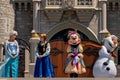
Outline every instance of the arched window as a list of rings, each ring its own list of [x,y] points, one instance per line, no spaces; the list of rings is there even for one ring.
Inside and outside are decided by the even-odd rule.
[[[27,3],[27,10],[30,11],[31,9],[31,3]]]
[[[113,10],[113,5],[111,1],[109,4],[109,10]]]
[[[21,9],[24,10],[25,10],[25,4],[23,3],[21,3]]]
[[[115,3],[115,10],[118,10],[119,8],[119,4],[117,3]]]
[[[17,3],[15,3],[15,11],[18,11],[19,9],[19,4]]]
[[[92,0],[88,0],[90,1],[90,5],[94,4],[93,3]]]
[[[49,0],[50,4],[50,5],[54,5],[55,3],[55,1],[53,0]]]

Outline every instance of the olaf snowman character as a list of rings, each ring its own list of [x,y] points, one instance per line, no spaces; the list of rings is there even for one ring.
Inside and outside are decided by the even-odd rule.
[[[116,57],[116,56],[113,52],[116,47],[117,47],[118,43],[117,39],[118,41],[118,38],[114,35],[110,35],[109,33],[109,36],[105,37],[107,38],[104,38],[102,47],[99,51],[99,57],[95,63],[93,67],[93,73],[94,77],[115,77],[117,75],[117,71],[114,61],[114,57]]]

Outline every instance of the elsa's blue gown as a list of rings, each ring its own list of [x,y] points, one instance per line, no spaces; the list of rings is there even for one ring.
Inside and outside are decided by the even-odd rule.
[[[8,77],[9,79],[10,75],[10,71],[12,73],[12,75],[11,73],[12,77],[15,77],[13,78],[18,77],[18,62],[19,56],[18,58],[19,52],[19,47],[17,41],[16,40],[13,42],[6,41],[5,46],[5,59],[3,63],[3,64],[0,65],[0,77]],[[16,56],[17,57],[13,59],[12,56]]]
[[[43,56],[45,56],[41,58],[37,58],[35,67],[34,76],[35,77],[54,77],[54,70],[52,64],[50,60],[50,55],[49,57],[50,51],[50,44],[48,43],[46,43],[45,49],[46,49],[44,53],[43,52]],[[42,44],[42,42],[40,41],[37,47],[38,47],[36,51],[36,56],[40,56],[39,55],[40,52],[42,54],[43,51],[42,50],[43,46],[38,46]]]

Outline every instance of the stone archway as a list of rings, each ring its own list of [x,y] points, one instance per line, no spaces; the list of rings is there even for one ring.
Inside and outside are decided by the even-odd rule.
[[[67,22],[63,22],[56,25],[50,30],[49,31],[47,34],[48,35],[48,39],[46,40],[50,40],[52,37],[53,36],[57,33],[63,30],[68,28],[75,29],[76,29],[86,35],[90,40],[94,41],[99,42],[99,41],[97,37],[93,31],[88,27],[84,25],[77,22],[71,21],[65,21]]]
[[[72,21],[65,21],[67,22],[60,23],[56,25],[47,33],[48,37],[48,41],[49,41],[51,46],[51,50],[50,55],[52,63],[54,67],[55,75],[55,77],[69,77],[70,75],[65,73],[64,70],[66,64],[67,54],[66,50],[68,45],[68,44],[63,41],[64,36],[65,38],[64,34],[70,30],[77,29],[78,33],[79,33],[82,40],[82,43],[84,46],[84,50],[88,49],[86,48],[88,47],[84,45],[86,45],[85,43],[92,43],[91,41],[91,40],[94,41],[96,41],[92,44],[94,44],[98,45],[95,42],[98,42],[98,40],[96,36],[93,31],[89,28],[79,23]],[[99,53],[94,51],[97,49],[92,49],[92,48],[91,46],[92,51],[93,52],[89,51],[83,53],[85,57],[84,59],[86,67],[87,72],[84,74],[79,75],[79,77],[93,77],[93,76],[92,70],[94,63],[98,57],[98,54],[95,53]],[[89,61],[90,60],[92,61]]]

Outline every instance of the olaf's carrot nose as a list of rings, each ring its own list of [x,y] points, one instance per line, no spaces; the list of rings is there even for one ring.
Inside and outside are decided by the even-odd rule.
[[[113,40],[114,45],[115,44],[118,44],[118,41],[117,40]]]

